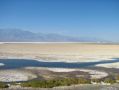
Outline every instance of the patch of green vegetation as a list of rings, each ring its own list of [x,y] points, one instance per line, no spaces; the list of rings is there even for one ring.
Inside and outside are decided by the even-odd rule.
[[[91,84],[91,80],[90,79],[80,78],[78,80],[78,84]]]
[[[91,79],[91,81],[96,83],[100,83],[102,81],[99,79]]]
[[[21,87],[25,87],[40,88],[51,88],[61,86],[67,86],[79,84],[91,84],[91,82],[101,83],[101,82],[113,84],[116,83],[116,79],[114,77],[110,76],[108,77],[107,77],[103,79],[94,79],[80,78],[62,78],[58,79],[60,78],[56,79],[44,80],[33,80],[25,82],[21,82],[19,85],[23,86]],[[2,83],[1,81],[0,86],[0,88],[8,88],[9,87],[6,83]],[[13,82],[15,83],[10,83],[10,85],[15,85],[19,84],[17,83]]]
[[[112,84],[116,83],[116,80],[112,78],[107,77],[107,78],[104,79],[104,83],[108,83]]]
[[[8,88],[9,86],[7,84],[0,82],[0,88]]]
[[[63,78],[65,79],[61,79],[47,80],[38,81],[36,80],[22,83],[21,86],[24,87],[29,87],[42,88],[50,88],[60,86],[69,86],[73,84],[89,84],[92,82],[88,79],[80,78],[79,79],[73,78]]]

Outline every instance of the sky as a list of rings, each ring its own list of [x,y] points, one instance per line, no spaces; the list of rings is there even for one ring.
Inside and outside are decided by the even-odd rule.
[[[34,32],[51,33],[55,33],[69,36],[78,37],[89,37],[100,38],[105,40],[114,41],[118,41],[119,43],[119,0],[0,0],[0,28],[5,29],[14,28],[26,30]]]

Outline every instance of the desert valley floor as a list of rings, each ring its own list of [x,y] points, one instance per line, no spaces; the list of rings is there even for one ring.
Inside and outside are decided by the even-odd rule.
[[[81,77],[92,78],[97,78],[97,79],[106,77],[112,75],[119,74],[119,45],[117,44],[113,44],[87,43],[1,43],[0,46],[0,81],[4,82],[21,81],[25,81],[35,79],[50,79],[54,78],[71,77],[76,77],[74,78]],[[10,64],[12,63],[13,65]]]

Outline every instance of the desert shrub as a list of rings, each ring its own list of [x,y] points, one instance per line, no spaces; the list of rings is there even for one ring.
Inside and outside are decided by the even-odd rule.
[[[63,78],[65,79],[61,79],[47,80],[43,80],[41,81],[35,80],[22,83],[21,84],[22,87],[35,87],[38,88],[36,87],[45,88],[50,88],[58,86],[68,86],[74,84],[78,84],[78,79],[74,78]],[[87,82],[85,81],[84,81],[85,83]]]
[[[48,83],[46,81],[42,81],[32,80],[34,81],[25,82],[21,84],[21,86],[26,87],[37,87],[35,88],[39,87],[43,88],[48,87]]]
[[[99,79],[91,79],[92,82],[100,83],[102,81]]]
[[[46,80],[39,81],[35,80],[33,81],[32,81],[21,83],[21,86],[26,87],[33,87],[38,88],[36,87],[45,88],[52,88],[55,84],[54,85],[55,82],[50,80],[46,81]]]
[[[78,84],[91,84],[91,80],[90,79],[80,78],[78,80]]]
[[[8,85],[4,83],[0,82],[0,88],[8,88]]]
[[[108,78],[110,77],[104,79],[104,83],[110,83],[111,84],[116,83],[116,80],[112,78]]]

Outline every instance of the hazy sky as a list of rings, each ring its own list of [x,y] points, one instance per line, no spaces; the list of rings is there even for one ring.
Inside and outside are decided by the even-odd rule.
[[[15,28],[33,31],[34,32],[54,33],[58,33],[71,36],[82,37],[94,37],[99,38],[116,41],[119,41],[119,0],[0,0],[0,28]]]

